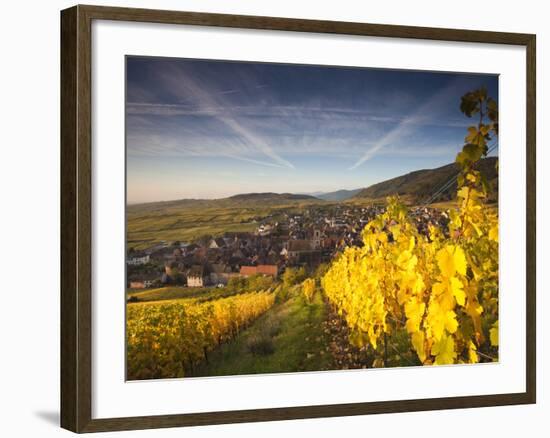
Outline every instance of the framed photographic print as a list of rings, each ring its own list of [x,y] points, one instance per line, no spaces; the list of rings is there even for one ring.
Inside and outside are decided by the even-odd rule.
[[[61,425],[75,433],[535,403],[535,35],[90,6],[76,6],[61,13],[62,224]]]

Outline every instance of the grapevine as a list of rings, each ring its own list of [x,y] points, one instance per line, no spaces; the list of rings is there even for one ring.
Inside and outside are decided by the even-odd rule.
[[[310,302],[312,301],[315,293],[316,285],[315,279],[311,278],[307,278],[302,284],[302,291],[307,301]]]
[[[347,247],[332,264],[322,280],[322,286],[330,302],[344,318],[351,331],[350,340],[354,345],[380,351],[384,345],[384,365],[387,365],[387,339],[399,331],[406,331],[409,341],[409,349],[414,351],[419,363],[426,365],[433,364],[474,363],[484,360],[496,360],[498,356],[498,213],[486,203],[490,188],[482,173],[476,170],[476,163],[488,154],[488,143],[498,136],[498,114],[496,102],[488,96],[484,88],[466,94],[462,97],[461,110],[467,117],[480,116],[477,125],[469,127],[464,146],[455,159],[461,171],[457,180],[457,208],[448,211],[450,220],[448,230],[431,227],[428,235],[420,233],[409,216],[407,209],[396,196],[388,198],[386,210],[366,225],[362,232],[363,247]]]
[[[270,308],[274,302],[274,294],[267,292],[243,294],[201,303],[186,299],[169,301],[129,304],[127,308],[127,376],[129,380],[175,377],[183,377],[198,363],[206,358],[208,353],[221,343],[231,339],[248,324]]]

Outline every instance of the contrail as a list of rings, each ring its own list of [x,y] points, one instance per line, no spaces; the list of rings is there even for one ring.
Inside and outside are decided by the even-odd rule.
[[[458,80],[454,79],[444,88],[435,93],[430,99],[419,107],[413,114],[406,118],[395,128],[385,135],[368,150],[364,153],[362,157],[347,170],[354,170],[365,162],[370,159],[379,151],[388,145],[401,139],[404,135],[408,134],[415,125],[425,117],[425,113],[429,110],[433,111],[453,95],[456,89]]]
[[[196,83],[197,82],[178,68],[175,74],[164,74],[163,78],[169,85],[174,90],[187,99],[190,95],[201,104],[203,104],[208,107],[225,107],[219,97],[215,98]],[[230,116],[226,115],[222,116],[217,116],[218,120],[242,137],[251,145],[280,165],[290,168],[294,168],[294,165],[277,154],[265,140]]]

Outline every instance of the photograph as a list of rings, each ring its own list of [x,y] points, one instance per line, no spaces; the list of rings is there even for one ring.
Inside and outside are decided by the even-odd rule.
[[[98,438],[220,438],[331,438],[347,435],[411,438],[441,435],[445,438],[541,436],[528,431],[550,430],[550,379],[539,378],[549,353],[550,324],[545,324],[545,247],[550,247],[545,166],[550,156],[543,148],[550,91],[539,79],[550,76],[548,53],[550,30],[543,3],[510,4],[464,0],[451,9],[438,2],[323,2],[221,0],[73,2],[33,1],[3,3],[3,84],[2,235],[3,346],[1,402],[5,409],[0,436],[52,438],[99,433]]]
[[[125,286],[126,317],[126,381],[187,378],[432,366],[474,366],[499,362],[499,75],[491,74],[388,69],[369,67],[296,64],[139,56],[125,56],[126,223]]]

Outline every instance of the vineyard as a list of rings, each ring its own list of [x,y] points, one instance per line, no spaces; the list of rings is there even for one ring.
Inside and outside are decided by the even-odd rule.
[[[206,358],[209,351],[237,335],[242,329],[272,306],[274,302],[274,294],[267,292],[242,294],[207,302],[199,303],[188,300],[179,300],[128,304],[127,309],[127,380],[183,377],[198,363]]]
[[[479,123],[469,128],[462,151],[457,155],[456,162],[462,167],[458,180],[458,209],[449,209],[450,221],[447,233],[432,226],[428,235],[421,234],[408,216],[407,210],[397,197],[390,197],[385,212],[366,225],[362,233],[363,247],[348,247],[332,265],[322,282],[326,294],[331,303],[344,318],[351,331],[350,342],[359,347],[369,346],[378,356],[380,366],[388,366],[388,345],[395,349],[398,356],[413,348],[418,364],[431,364],[476,363],[480,361],[494,361],[498,359],[498,215],[484,203],[489,189],[485,178],[475,167],[476,162],[488,153],[488,142],[498,134],[498,117],[495,101],[488,97],[485,90],[481,89],[467,94],[462,98],[461,109],[468,117],[479,115]],[[392,344],[391,337],[406,332],[409,342],[401,346],[401,351]]]
[[[461,172],[440,191],[456,186],[456,195],[444,210],[448,221],[444,226],[429,225],[421,230],[399,196],[389,196],[385,206],[358,228],[360,243],[342,246],[328,262],[312,268],[286,266],[281,276],[234,277],[226,286],[209,288],[165,287],[143,291],[128,291],[127,320],[127,376],[129,380],[158,378],[401,366],[442,365],[462,363],[495,362],[499,360],[499,259],[499,230],[498,207],[489,204],[492,187],[478,165],[495,147],[498,135],[498,114],[496,102],[482,88],[463,95],[460,107],[465,116],[478,118],[477,123],[468,128],[464,146],[455,159]]]

